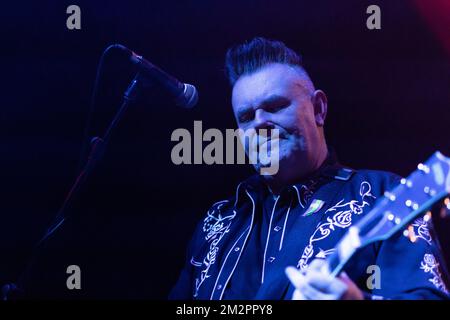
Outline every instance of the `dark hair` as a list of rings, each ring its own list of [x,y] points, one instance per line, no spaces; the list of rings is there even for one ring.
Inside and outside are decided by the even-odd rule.
[[[271,40],[261,37],[256,37],[251,40],[230,48],[227,51],[225,61],[225,73],[232,87],[240,76],[254,72],[265,65],[271,63],[282,63],[300,67],[306,73],[303,67],[301,56],[291,49],[286,46],[282,41]]]

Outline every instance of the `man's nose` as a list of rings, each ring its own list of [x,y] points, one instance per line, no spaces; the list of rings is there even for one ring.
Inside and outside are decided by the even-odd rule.
[[[273,125],[271,123],[270,113],[267,112],[263,109],[257,109],[255,112],[255,119],[254,128],[257,129],[264,129],[271,128]]]

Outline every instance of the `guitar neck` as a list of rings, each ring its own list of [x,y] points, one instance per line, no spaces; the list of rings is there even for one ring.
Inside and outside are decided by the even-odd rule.
[[[351,258],[358,248],[362,247],[361,239],[359,234],[360,230],[358,227],[354,227],[352,226],[341,240],[340,240],[335,249],[330,255],[326,257],[328,264],[329,271],[333,277],[338,276],[350,258]]]
[[[327,260],[330,273],[333,277],[337,277],[340,273],[345,265],[345,262],[341,261],[338,251],[336,250],[327,257],[326,260]]]
[[[339,242],[333,253],[326,257],[331,275],[336,276],[340,273],[348,261],[358,249],[376,241],[389,239],[393,234],[405,228],[416,218],[427,210],[431,208],[433,204],[437,202],[450,193],[450,158],[446,158],[441,153],[437,152],[423,164],[418,164],[418,169],[406,178],[402,179],[399,185],[390,191],[385,193],[375,204],[372,210],[365,215],[362,219],[350,227],[344,236]]]

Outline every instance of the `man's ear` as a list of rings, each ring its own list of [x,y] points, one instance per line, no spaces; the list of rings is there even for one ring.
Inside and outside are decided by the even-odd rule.
[[[323,127],[324,125],[327,112],[327,97],[325,93],[321,90],[317,90],[313,93],[312,98],[312,104],[313,104],[316,123],[318,126]]]

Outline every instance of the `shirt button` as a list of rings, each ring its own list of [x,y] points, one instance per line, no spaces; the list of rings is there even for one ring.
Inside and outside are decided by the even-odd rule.
[[[237,252],[241,249],[238,247],[237,247],[233,250]]]
[[[282,228],[280,226],[276,226],[275,228],[274,226],[274,231],[277,232],[281,230]]]
[[[276,258],[274,257],[270,257],[266,260],[271,263],[271,262],[275,261]]]
[[[219,284],[217,287],[217,290],[221,290],[222,289],[222,285]]]

